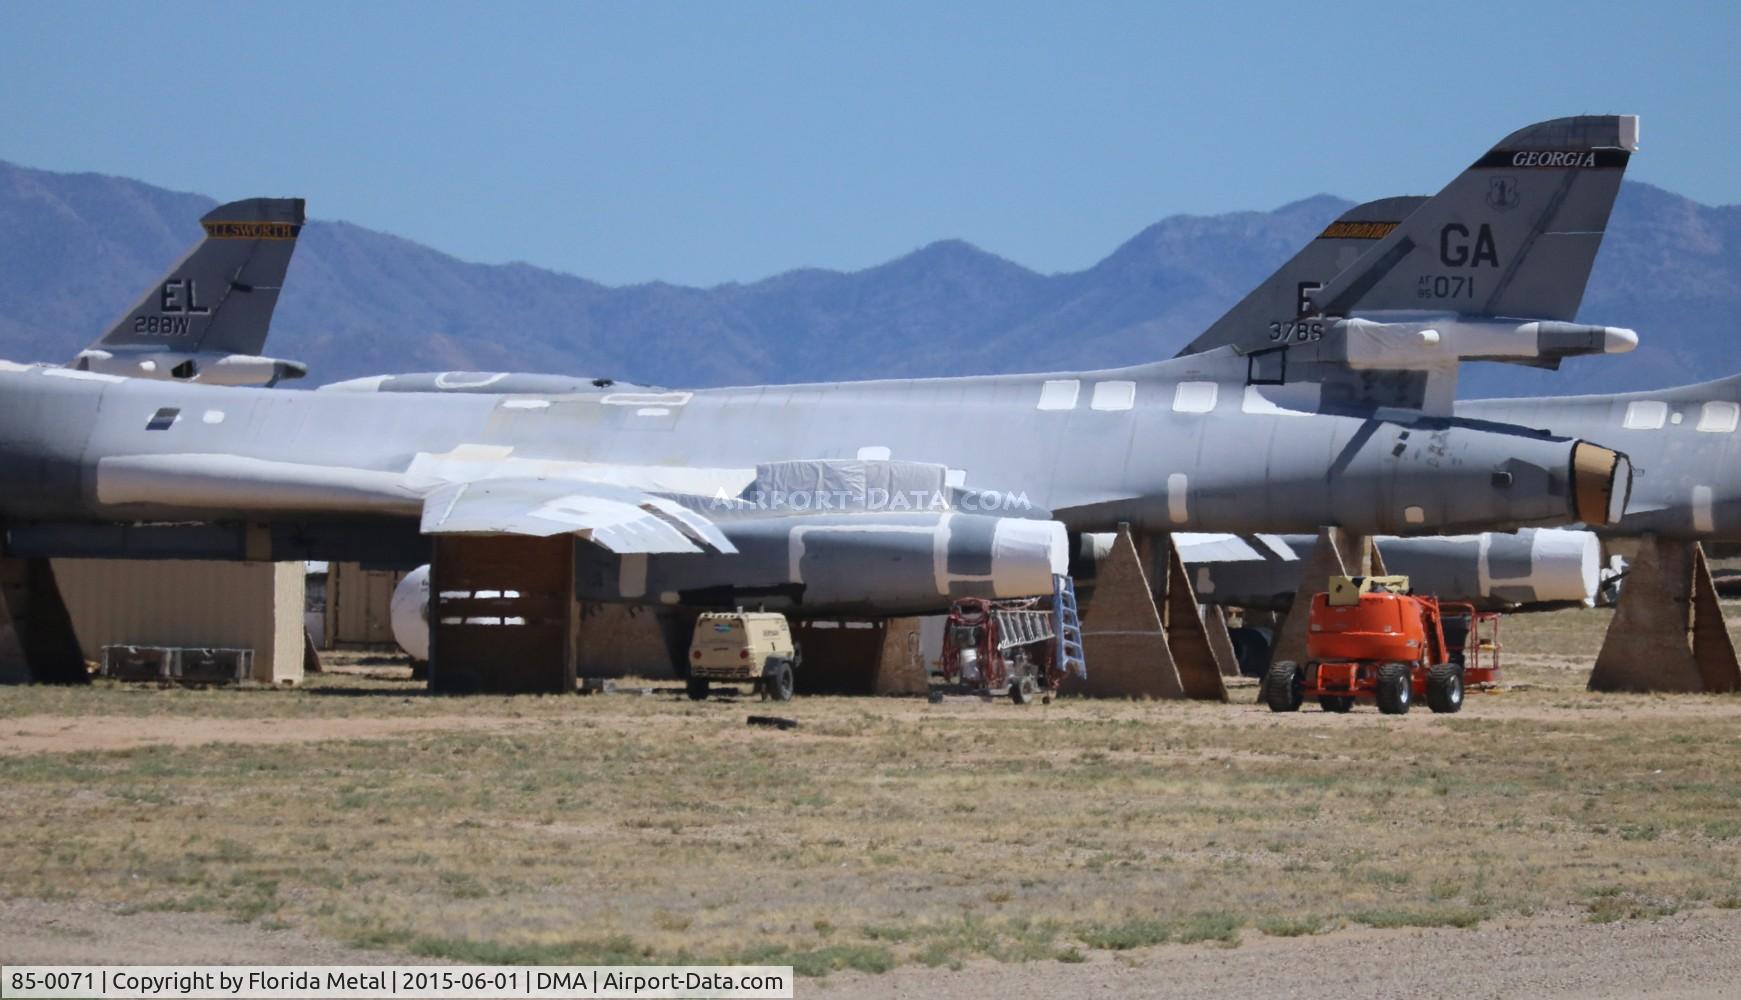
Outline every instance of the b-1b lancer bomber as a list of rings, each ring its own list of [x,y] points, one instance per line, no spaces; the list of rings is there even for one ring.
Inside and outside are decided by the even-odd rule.
[[[1325,234],[1348,252],[1345,269],[1319,293],[1271,280],[1225,322],[1312,349],[1284,362],[1235,339],[1174,359],[1102,371],[677,390],[583,381],[547,391],[506,379],[451,391],[395,391],[392,378],[312,392],[165,383],[90,371],[10,365],[0,379],[0,508],[14,553],[211,556],[228,545],[251,558],[357,557],[412,566],[427,561],[431,536],[574,537],[575,594],[581,599],[696,607],[758,606],[802,616],[941,611],[954,596],[1044,594],[1066,569],[1070,535],[1130,524],[1143,531],[1300,532],[1331,523],[1361,534],[1419,534],[1619,520],[1632,478],[1627,457],[1599,444],[1435,409],[1430,378],[1471,357],[1532,362],[1630,348],[1632,333],[1527,312],[1565,281],[1582,286],[1636,132],[1633,118],[1560,119],[1515,132],[1397,226]]]

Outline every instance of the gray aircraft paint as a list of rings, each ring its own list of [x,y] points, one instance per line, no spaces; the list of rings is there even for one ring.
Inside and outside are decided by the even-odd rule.
[[[1178,358],[1226,346],[1236,346],[1248,353],[1272,348],[1310,334],[1310,327],[1300,331],[1299,324],[1311,311],[1309,296],[1334,276],[1353,266],[1371,247],[1393,231],[1406,218],[1431,199],[1424,196],[1398,196],[1365,203],[1347,210],[1299,251],[1291,259],[1179,352]]]
[[[1247,354],[1316,340],[1323,331],[1310,320],[1330,316],[1428,310],[1474,317],[1517,317],[1563,321],[1574,319],[1630,153],[1637,148],[1638,122],[1636,116],[1586,116],[1541,122],[1508,135],[1432,198],[1405,196],[1382,199],[1352,208],[1182,351],[1181,356],[1230,345]]]
[[[1741,540],[1741,448],[1736,427],[1741,423],[1741,375],[1710,382],[1661,390],[1608,395],[1462,401],[1456,403],[1457,416],[1547,429],[1556,434],[1590,434],[1593,439],[1626,452],[1634,462],[1633,495],[1621,522],[1597,529],[1605,533],[1630,536],[1649,532],[1676,539]]]
[[[424,498],[449,484],[501,478],[542,481],[551,497],[596,493],[598,485],[684,499],[705,517],[718,496],[741,494],[769,458],[788,456],[845,461],[894,459],[943,466],[951,486],[1014,493],[1075,531],[1107,530],[1124,520],[1146,530],[1307,531],[1329,522],[1367,533],[1410,533],[1561,523],[1597,514],[1573,510],[1569,439],[1455,420],[1295,413],[1278,407],[1245,382],[1243,360],[1222,352],[1106,372],[654,392],[600,390],[563,396],[315,392],[178,385],[50,369],[0,371],[0,509],[10,518],[153,520],[424,515]],[[752,588],[792,582],[782,555],[714,561],[650,554],[649,593],[705,589],[716,579]],[[715,517],[727,537],[744,536],[747,555],[764,532],[801,527],[805,517]],[[687,586],[656,582],[685,571],[696,573]]]
[[[1519,317],[1570,322],[1577,312],[1627,162],[1639,143],[1637,116],[1582,116],[1539,123],[1513,132],[1451,182],[1440,194],[1369,249],[1360,260],[1310,295],[1314,311],[1327,315],[1348,315],[1352,310],[1381,311],[1447,307],[1461,315]]]
[[[497,394],[564,394],[589,392],[597,389],[632,390],[651,390],[660,388],[603,377],[572,376],[511,372],[460,372],[423,372],[370,376],[326,384],[318,387],[320,391],[351,392],[484,393]]]

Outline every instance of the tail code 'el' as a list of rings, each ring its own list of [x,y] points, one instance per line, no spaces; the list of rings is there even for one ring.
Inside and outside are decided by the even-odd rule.
[[[218,206],[200,219],[206,235],[105,334],[98,347],[147,346],[176,351],[201,351],[253,355],[261,353],[296,242],[305,220],[304,199],[253,198]]]

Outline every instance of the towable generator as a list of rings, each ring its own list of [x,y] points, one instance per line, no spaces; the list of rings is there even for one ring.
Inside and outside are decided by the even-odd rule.
[[[1296,712],[1307,698],[1316,698],[1324,711],[1348,712],[1357,701],[1372,700],[1384,714],[1405,714],[1417,698],[1424,698],[1434,713],[1453,713],[1461,709],[1470,673],[1485,682],[1497,679],[1497,615],[1479,613],[1471,604],[1439,602],[1436,598],[1409,593],[1408,577],[1332,577],[1327,592],[1315,594],[1310,609],[1306,663],[1280,661],[1271,668],[1264,681],[1264,698],[1273,712]],[[1447,617],[1457,643],[1447,643]]]

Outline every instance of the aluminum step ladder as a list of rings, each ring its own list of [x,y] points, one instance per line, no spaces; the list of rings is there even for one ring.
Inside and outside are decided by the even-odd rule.
[[[1038,610],[998,609],[991,613],[997,624],[998,649],[1007,650],[1052,639],[1055,634],[1055,616],[1049,612]]]
[[[1057,638],[1056,654],[1060,673],[1074,673],[1078,679],[1086,679],[1086,667],[1082,634],[1073,578],[1062,574],[1053,574],[1053,631]]]

